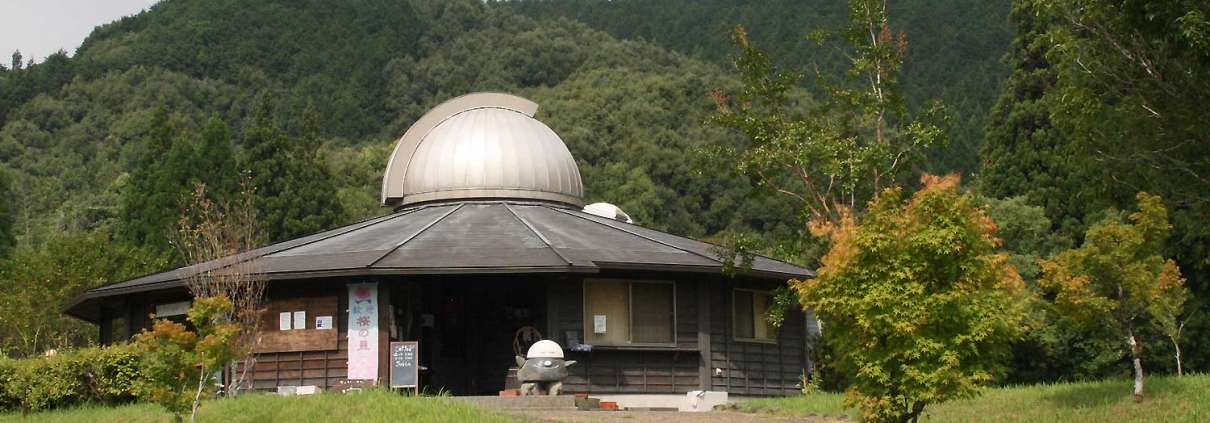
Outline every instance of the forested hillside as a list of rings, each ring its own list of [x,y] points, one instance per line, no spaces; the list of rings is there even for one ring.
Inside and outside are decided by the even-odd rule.
[[[847,69],[844,49],[830,43],[820,44],[806,36],[817,28],[838,28],[845,23],[847,10],[844,0],[660,0],[515,0],[491,2],[497,6],[540,19],[564,17],[574,19],[623,39],[642,40],[725,67],[730,67],[734,49],[728,43],[728,35],[736,25],[745,25],[754,44],[771,52],[779,66],[795,68],[812,80],[817,64],[825,75],[832,77]],[[1010,69],[1002,62],[1014,34],[1008,18],[1012,0],[906,0],[888,2],[893,29],[905,32],[908,45],[901,81],[903,93],[912,107],[921,108],[928,100],[937,99],[943,102],[952,118],[951,142],[948,148],[935,148],[928,153],[927,169],[936,173],[958,172],[969,175],[978,171],[981,165],[978,154],[988,113],[1002,87]]]
[[[77,51],[30,64],[17,55],[0,70],[0,355],[22,356],[88,342],[95,329],[58,315],[55,304],[90,287],[179,264],[166,238],[181,211],[180,200],[200,181],[219,198],[236,195],[239,169],[258,192],[257,209],[269,230],[267,243],[389,212],[378,205],[382,170],[395,141],[424,111],[455,96],[476,91],[506,91],[540,103],[538,117],[561,136],[579,163],[588,201],[616,202],[641,225],[698,238],[723,239],[814,266],[824,242],[807,234],[803,207],[698,150],[711,146],[744,145],[747,135],[717,124],[729,101],[751,81],[732,65],[731,30],[742,23],[755,49],[806,77],[786,88],[785,112],[775,124],[846,122],[836,138],[864,138],[861,104],[822,107],[843,98],[811,84],[815,72],[832,81],[854,66],[844,46],[805,38],[813,29],[845,25],[844,1],[634,0],[528,0],[504,2],[472,0],[164,0],[145,12],[97,28]],[[1189,303],[1167,328],[1181,324],[1188,368],[1204,372],[1210,362],[1209,262],[1210,228],[1204,107],[1210,94],[1207,9],[1186,15],[1181,7],[1123,11],[1102,0],[908,0],[890,3],[891,27],[906,34],[907,46],[897,80],[911,110],[884,127],[906,129],[928,99],[941,99],[951,118],[949,146],[930,148],[919,168],[910,159],[894,181],[913,181],[922,171],[963,173],[998,227],[1004,251],[1038,298],[1031,318],[1045,322],[1014,346],[1011,382],[1114,376],[1126,359],[1118,337],[1055,318],[1037,281],[1041,260],[1082,244],[1087,230],[1109,222],[1128,222],[1138,190],[1158,194],[1172,215],[1172,238],[1161,246],[1188,279]],[[1166,328],[1142,327],[1150,371],[1171,372],[1174,350]],[[1097,34],[1115,34],[1159,67],[1140,69]],[[1075,9],[1088,10],[1088,27],[1071,29]],[[1081,71],[1085,58],[1094,59],[1104,74]],[[873,197],[873,185],[845,188]],[[794,150],[783,157],[818,153]]]
[[[4,269],[2,306],[22,307],[37,318],[12,320],[6,312],[0,334],[8,343],[9,353],[24,354],[77,339],[53,307],[37,309],[35,297],[62,300],[86,288],[172,263],[165,234],[175,222],[176,199],[188,193],[192,182],[231,186],[230,182],[209,180],[205,157],[223,157],[274,179],[259,179],[261,193],[322,192],[328,188],[307,181],[307,146],[313,138],[342,212],[335,220],[315,227],[296,219],[321,212],[273,200],[257,205],[270,228],[310,227],[312,231],[388,212],[377,205],[382,169],[396,138],[427,109],[454,96],[475,91],[507,91],[531,98],[541,105],[538,117],[560,134],[580,163],[588,201],[614,201],[645,226],[703,238],[731,229],[778,237],[796,233],[795,213],[780,197],[754,195],[745,180],[725,174],[698,171],[690,150],[731,135],[701,124],[714,107],[708,92],[736,84],[721,68],[644,42],[619,40],[566,18],[541,22],[475,1],[233,1],[224,3],[168,0],[145,12],[96,29],[72,59],[58,54],[39,64],[16,63],[0,73],[3,125],[0,131],[0,159],[8,179],[14,262],[29,265]],[[64,275],[54,273],[67,244],[89,243],[109,255],[142,265]],[[309,129],[303,116],[310,102],[318,128]],[[272,241],[298,235],[283,228],[267,234]]]

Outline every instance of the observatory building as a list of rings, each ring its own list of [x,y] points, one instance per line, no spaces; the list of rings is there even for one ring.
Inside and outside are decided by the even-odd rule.
[[[391,342],[414,341],[419,389],[444,390],[456,395],[495,395],[508,387],[510,365],[540,338],[557,342],[576,363],[562,387],[566,393],[613,394],[684,394],[690,391],[726,391],[733,395],[788,395],[798,393],[798,378],[807,366],[808,320],[795,310],[778,331],[763,323],[772,290],[791,278],[814,277],[810,270],[760,256],[734,276],[723,275],[723,264],[707,243],[643,227],[611,204],[594,204],[585,212],[582,180],[575,160],[558,135],[534,117],[539,105],[519,97],[495,93],[478,93],[455,98],[436,107],[415,122],[397,144],[383,177],[382,204],[394,208],[392,213],[333,230],[261,248],[245,255],[269,281],[252,386],[263,391],[292,386],[316,386],[331,392],[390,382],[393,366]],[[149,326],[148,315],[182,315],[191,300],[182,278],[202,272],[223,272],[223,266],[213,261],[93,288],[63,306],[64,313],[99,325],[101,343],[123,340]]]

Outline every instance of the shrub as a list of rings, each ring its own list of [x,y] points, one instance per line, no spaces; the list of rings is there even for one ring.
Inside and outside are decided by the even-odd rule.
[[[100,348],[88,348],[65,352],[46,357],[37,357],[19,360],[0,360],[0,410],[37,411],[91,404],[115,405],[131,401],[135,398],[133,392],[133,383],[139,376],[137,351],[130,345],[122,345]]]

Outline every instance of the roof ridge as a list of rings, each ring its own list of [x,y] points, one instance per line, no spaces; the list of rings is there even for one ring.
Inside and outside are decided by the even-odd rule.
[[[696,255],[721,264],[724,262],[720,259],[716,258],[667,243],[651,237],[628,230],[622,227],[612,225],[592,219],[561,209],[553,209],[559,212],[584,220],[608,227],[627,233],[631,235],[645,239],[665,246],[671,248],[691,254]],[[690,238],[685,238],[698,242],[703,242]],[[672,234],[667,234],[670,235],[677,236]]]
[[[517,214],[507,202],[502,203],[508,211],[536,235],[537,235],[542,242],[555,254],[567,264],[569,268],[574,267],[572,262],[565,256],[557,250],[545,236],[525,219]]]
[[[450,215],[459,210],[466,204],[460,202],[459,204],[422,228],[415,233],[409,236],[400,242],[381,256],[365,266],[366,268],[370,268],[397,250],[405,244],[426,231]]]

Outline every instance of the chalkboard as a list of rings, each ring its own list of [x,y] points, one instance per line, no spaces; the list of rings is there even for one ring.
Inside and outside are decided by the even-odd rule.
[[[419,358],[418,342],[412,341],[408,342],[390,342],[390,383],[392,388],[418,388]]]

